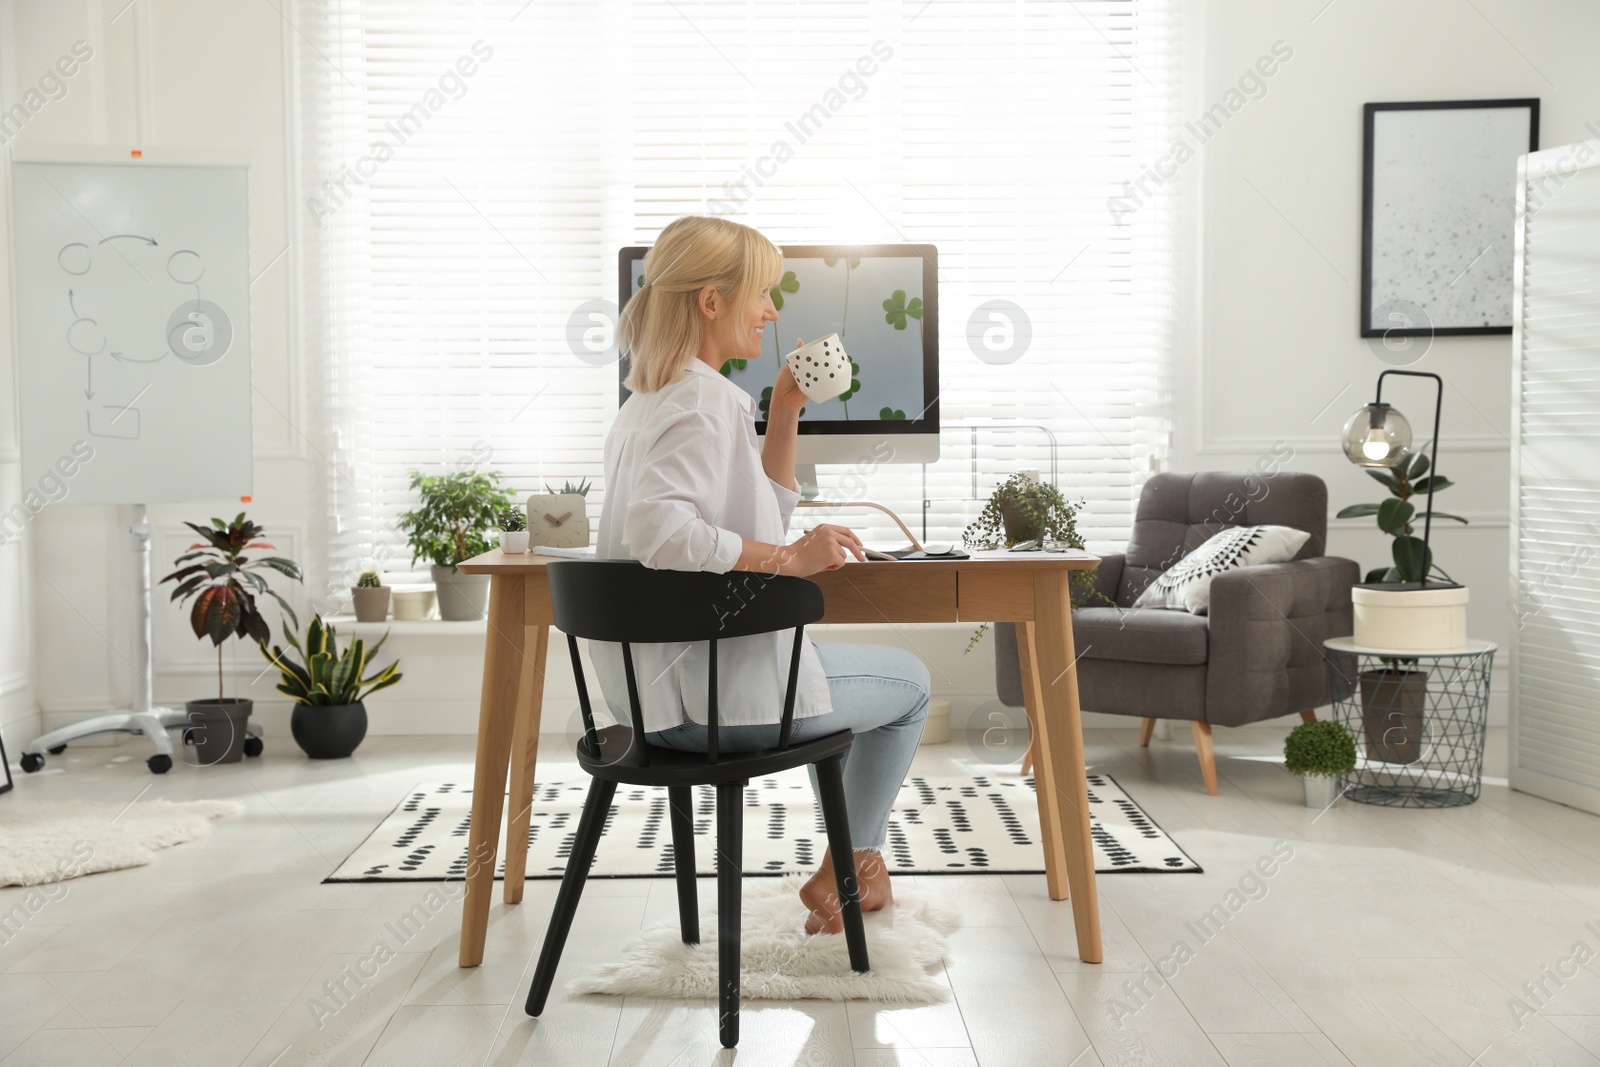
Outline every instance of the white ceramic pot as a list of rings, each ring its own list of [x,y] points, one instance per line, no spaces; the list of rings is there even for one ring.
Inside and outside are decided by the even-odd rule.
[[[516,531],[509,531],[502,530],[499,534],[501,550],[507,554],[526,554],[529,547],[529,534],[528,530]]]
[[[429,619],[433,614],[437,596],[433,589],[397,589],[392,594],[393,617],[397,621],[419,621]]]
[[[1335,777],[1304,775],[1302,778],[1305,807],[1321,811],[1329,808],[1338,800],[1340,793],[1339,778]]]
[[[1359,646],[1396,651],[1438,651],[1459,648],[1466,643],[1466,606],[1468,602],[1468,589],[1462,586],[1400,590],[1357,586],[1352,589],[1354,620],[1353,642]]]

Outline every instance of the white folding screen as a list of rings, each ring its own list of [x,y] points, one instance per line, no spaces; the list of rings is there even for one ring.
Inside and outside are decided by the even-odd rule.
[[[396,0],[304,0],[297,10],[297,108],[305,225],[301,269],[306,351],[323,370],[331,563],[341,568],[384,557],[403,568],[392,518],[407,505],[406,469],[492,465],[522,492],[598,474],[604,435],[617,402],[617,370],[577,359],[568,340],[569,319],[586,301],[615,298],[615,250],[649,241],[679,214],[728,214],[783,242],[930,242],[940,247],[943,457],[938,464],[878,466],[864,495],[895,508],[919,536],[955,541],[997,483],[1019,468],[1038,468],[1087,508],[1081,526],[1096,548],[1121,546],[1149,463],[1166,455],[1168,375],[1176,294],[1177,175],[1155,177],[1150,167],[1170,151],[1181,116],[1179,0],[798,3],[598,0],[430,4]],[[1028,353],[1006,366],[983,361],[966,342],[969,316],[994,298],[1021,305],[1033,329]],[[863,510],[799,512],[798,522],[847,521],[871,540],[903,541],[884,515]],[[823,467],[819,474],[825,496],[847,470]],[[606,486],[588,496],[596,515]]]
[[[1600,813],[1600,140],[1529,153],[1519,165],[1513,354],[1513,443],[1511,526],[1512,609],[1517,621],[1511,648],[1511,783],[1517,789]]]

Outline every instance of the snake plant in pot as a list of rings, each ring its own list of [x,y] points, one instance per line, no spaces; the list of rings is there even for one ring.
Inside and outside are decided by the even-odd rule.
[[[189,621],[196,638],[210,639],[217,652],[217,698],[188,701],[186,705],[190,725],[185,732],[185,742],[195,744],[197,761],[203,765],[238,762],[244,754],[257,755],[261,751],[259,738],[248,737],[248,722],[254,703],[247,698],[225,696],[223,646],[230,638],[249,638],[264,646],[270,639],[270,627],[258,608],[257,595],[273,597],[292,626],[298,623],[289,603],[267,584],[266,572],[274,572],[297,581],[303,576],[296,562],[279,556],[250,556],[249,551],[275,550],[274,546],[258,539],[264,529],[239,513],[230,523],[213,517],[210,528],[186,521],[185,525],[202,537],[174,561],[178,569],[160,581],[177,583],[170,600],[181,603],[194,598]]]
[[[299,661],[277,645],[261,651],[283,677],[276,689],[296,700],[291,719],[291,731],[297,743],[311,759],[348,758],[365,737],[368,722],[364,699],[401,681],[398,659],[381,668],[368,668],[388,636],[387,632],[369,648],[361,638],[354,639],[341,653],[335,629],[325,624],[319,614],[309,622],[303,642],[289,629],[284,634]]]

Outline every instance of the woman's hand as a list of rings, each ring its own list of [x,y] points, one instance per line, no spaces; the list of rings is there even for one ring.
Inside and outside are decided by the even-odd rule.
[[[769,402],[769,410],[772,414],[797,416],[808,400],[796,381],[786,362],[781,368],[776,380]],[[805,343],[797,339],[796,348],[800,347]]]
[[[860,538],[850,529],[823,523],[809,531],[787,547],[790,558],[790,565],[786,572],[795,576],[806,577],[817,572],[835,570],[845,566],[851,553],[864,563],[866,559]]]

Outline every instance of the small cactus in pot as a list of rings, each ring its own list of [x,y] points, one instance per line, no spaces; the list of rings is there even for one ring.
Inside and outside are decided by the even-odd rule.
[[[383,585],[378,570],[368,569],[361,572],[356,585],[352,590],[353,609],[358,622],[382,622],[386,620],[389,612],[391,589]]]

